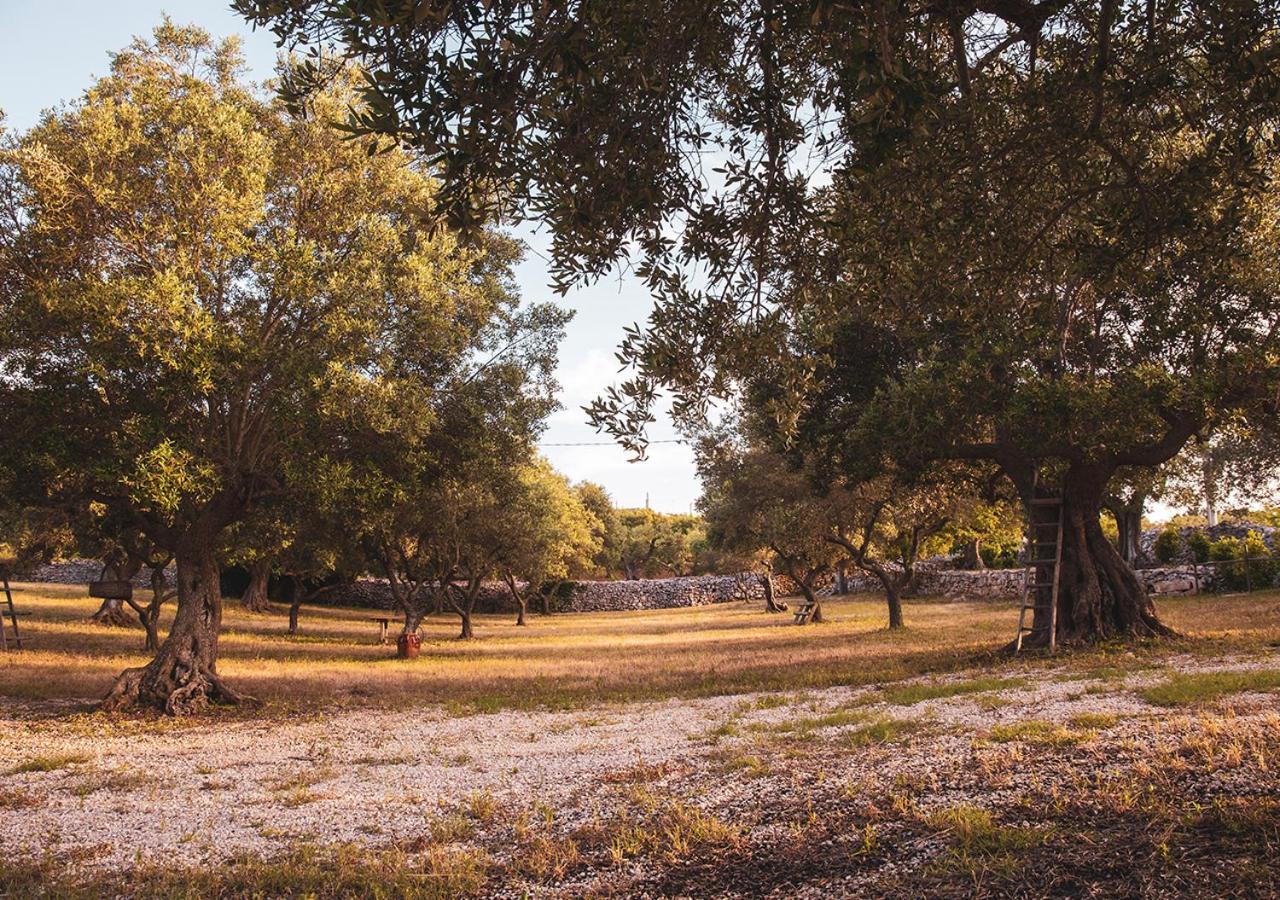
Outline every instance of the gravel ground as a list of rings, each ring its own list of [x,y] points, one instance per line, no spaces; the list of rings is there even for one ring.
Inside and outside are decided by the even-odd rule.
[[[886,704],[878,688],[835,688],[792,695],[744,695],[556,712],[516,712],[451,716],[438,707],[413,714],[344,710],[302,721],[218,720],[153,728],[87,717],[0,711],[0,755],[13,769],[57,767],[10,774],[0,797],[0,818],[10,853],[74,853],[89,866],[123,870],[139,858],[190,864],[216,863],[239,853],[276,854],[298,843],[358,842],[377,847],[420,840],[433,821],[490,796],[502,817],[543,804],[555,811],[556,827],[566,830],[607,816],[626,802],[622,786],[640,781],[746,827],[749,839],[765,847],[787,831],[786,816],[822,798],[907,776],[923,786],[919,801],[925,808],[967,802],[993,803],[1017,785],[988,760],[1009,746],[974,743],[994,727],[1032,720],[1066,725],[1084,713],[1119,717],[1097,729],[1119,765],[1161,734],[1171,713],[1146,704],[1135,691],[1170,674],[1275,667],[1272,657],[1166,658],[1159,669],[1099,679],[1064,669],[1037,671],[1018,687],[907,704]],[[750,774],[733,768],[733,758],[760,752],[760,736],[844,710],[850,721],[810,724],[817,741],[808,752],[765,761]],[[911,739],[849,751],[848,737],[865,723],[887,718],[919,727]],[[888,870],[912,871],[938,852],[937,841],[913,838],[895,846]],[[587,871],[542,891],[567,895],[598,884],[599,873]],[[1241,716],[1274,716],[1274,694],[1242,698]],[[819,887],[783,883],[771,889],[780,895],[827,895],[835,889],[824,880]],[[1259,789],[1259,785],[1233,783],[1230,770],[1205,791],[1227,795]],[[632,863],[608,876],[638,883],[655,874],[643,864]],[[857,893],[863,875],[842,875],[838,893]],[[656,891],[709,893],[693,884]],[[823,745],[843,739],[841,753],[823,754]],[[470,841],[485,845],[483,823]],[[499,861],[504,848],[489,846]]]

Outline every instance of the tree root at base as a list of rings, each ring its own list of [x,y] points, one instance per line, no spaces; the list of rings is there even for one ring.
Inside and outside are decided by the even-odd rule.
[[[231,688],[215,673],[201,669],[192,670],[183,678],[172,677],[161,679],[152,677],[151,665],[125,670],[117,679],[108,693],[99,704],[98,710],[108,712],[121,711],[138,707],[147,707],[159,710],[170,716],[190,715],[206,708],[211,704],[234,706],[257,706],[258,701]]]

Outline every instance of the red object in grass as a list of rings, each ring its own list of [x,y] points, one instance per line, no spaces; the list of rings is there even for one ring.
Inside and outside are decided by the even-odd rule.
[[[401,633],[397,639],[397,657],[406,659],[416,657],[420,654],[421,642],[420,636],[416,633]]]

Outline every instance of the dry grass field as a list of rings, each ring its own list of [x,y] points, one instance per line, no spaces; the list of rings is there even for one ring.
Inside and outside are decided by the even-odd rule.
[[[450,704],[480,711],[510,708],[569,708],[587,704],[878,683],[981,665],[993,671],[1019,671],[1045,664],[1042,656],[1010,660],[998,652],[1016,628],[1017,611],[999,603],[909,602],[905,631],[888,632],[883,601],[871,595],[825,602],[823,624],[795,628],[787,614],[767,615],[757,603],[668,610],[596,614],[530,615],[528,627],[515,627],[513,616],[476,616],[476,640],[458,641],[455,615],[428,618],[420,659],[397,661],[393,646],[378,644],[373,610],[318,607],[304,609],[298,636],[288,636],[284,614],[251,615],[230,600],[225,605],[220,671],[272,711],[307,712],[323,707],[401,708],[429,704]],[[87,621],[98,605],[78,586],[18,584],[17,604],[32,614],[22,621],[30,649],[0,658],[0,696],[27,701],[90,701],[102,695],[121,669],[145,663],[142,630],[101,627]],[[1258,650],[1280,642],[1280,594],[1174,598],[1159,605],[1165,620],[1193,640],[1175,646],[1197,653]],[[1115,653],[1146,655],[1168,653],[1169,643],[1146,647],[1102,648],[1086,654],[1101,666]],[[170,604],[160,626],[162,635],[173,610]]]
[[[250,615],[228,602],[221,670],[262,705],[179,720],[94,714],[90,705],[122,667],[141,663],[142,631],[90,625],[94,604],[77,588],[22,584],[31,649],[0,657],[0,751],[6,776],[0,792],[0,825],[11,837],[0,870],[0,896],[256,897],[979,896],[1280,896],[1280,593],[1170,599],[1160,609],[1182,640],[1010,659],[998,653],[1017,616],[1003,605],[918,601],[907,605],[907,630],[890,635],[878,597],[829,602],[826,623],[800,628],[751,604],[649,612],[534,617],[525,629],[502,617],[480,617],[473,642],[455,640],[453,619],[432,620],[420,659],[396,661],[366,610],[307,609],[297,638],[285,634],[283,615]]]

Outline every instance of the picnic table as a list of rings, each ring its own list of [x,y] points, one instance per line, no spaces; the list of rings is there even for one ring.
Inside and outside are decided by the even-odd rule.
[[[371,617],[369,621],[378,622],[380,627],[379,634],[379,644],[386,644],[389,626],[391,621],[391,617]]]

